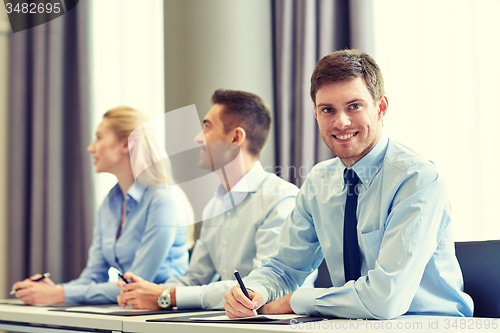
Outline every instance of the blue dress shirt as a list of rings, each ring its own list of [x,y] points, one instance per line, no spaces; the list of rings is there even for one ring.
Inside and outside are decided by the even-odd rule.
[[[237,284],[233,273],[236,268],[242,277],[246,277],[252,269],[259,267],[262,259],[271,255],[276,249],[276,241],[284,220],[294,207],[295,198],[299,190],[296,186],[264,170],[260,162],[256,162],[243,178],[230,191],[236,206],[232,207],[231,199],[224,186],[220,185],[214,196],[203,210],[203,217],[214,216],[209,219],[204,219],[200,236],[195,245],[189,267],[185,275],[179,278],[174,278],[167,280],[164,287],[176,287],[176,302],[179,309],[192,308],[215,309],[223,309],[224,295],[231,287]],[[317,273],[308,279],[309,286],[313,286]],[[215,279],[220,276],[221,281],[211,283]]]
[[[63,284],[66,303],[115,303],[120,291],[115,282],[108,282],[108,269],[113,266],[123,273],[129,271],[149,281],[160,283],[171,277],[180,276],[186,271],[188,265],[187,238],[187,228],[180,228],[180,221],[173,203],[171,189],[146,189],[136,182],[129,189],[125,198],[126,202],[126,217],[124,227],[119,238],[116,238],[121,221],[122,212],[123,194],[118,184],[111,189],[98,211],[96,222],[94,226],[93,239],[89,252],[87,265],[78,279]],[[187,206],[184,212],[187,220]]]
[[[357,228],[361,259],[361,278],[345,283],[343,265],[343,226],[346,191],[343,175],[345,166],[340,159],[336,158],[317,164],[308,176],[298,195],[295,209],[285,221],[279,239],[279,250],[275,256],[263,261],[262,267],[251,273],[246,282],[247,287],[263,295],[265,302],[277,299],[295,290],[309,273],[325,258],[333,284],[333,288],[299,289],[291,297],[291,306],[294,312],[301,314],[336,316],[350,318],[365,318],[386,319],[408,314],[463,316],[472,316],[473,302],[469,295],[463,293],[463,278],[455,255],[450,214],[450,205],[444,181],[435,166],[401,144],[382,137],[374,148],[352,167],[360,178],[357,212],[358,223]]]

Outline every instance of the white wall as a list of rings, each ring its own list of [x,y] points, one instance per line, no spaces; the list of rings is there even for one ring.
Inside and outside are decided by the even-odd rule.
[[[8,164],[7,151],[8,106],[8,65],[9,37],[10,27],[3,0],[0,4],[0,298],[6,298],[8,287],[6,284],[7,278],[7,191],[7,168]]]

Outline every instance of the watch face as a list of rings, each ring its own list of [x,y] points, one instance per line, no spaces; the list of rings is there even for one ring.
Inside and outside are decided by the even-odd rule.
[[[169,300],[166,296],[162,296],[161,298],[160,296],[159,302],[159,306],[163,308],[167,308],[170,304],[170,298]]]
[[[166,289],[160,296],[157,303],[161,310],[162,309],[168,309],[171,305],[171,297],[169,289]]]

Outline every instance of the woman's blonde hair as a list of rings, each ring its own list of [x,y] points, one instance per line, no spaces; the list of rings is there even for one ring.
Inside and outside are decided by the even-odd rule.
[[[103,119],[109,120],[109,124],[110,128],[115,134],[119,140],[127,139],[133,130],[149,120],[149,118],[143,113],[133,108],[125,106],[119,106],[109,110],[103,115]]]
[[[126,106],[119,106],[109,110],[103,115],[103,119],[108,120],[109,127],[115,134],[118,140],[126,140],[134,130],[142,125],[150,119],[143,113],[133,108]],[[153,163],[153,164],[140,173],[137,177],[137,180],[146,185],[153,186],[165,183],[165,178],[170,178],[164,171],[162,167],[157,163]],[[148,139],[153,141],[153,137]],[[134,148],[130,147],[128,148],[132,149]]]

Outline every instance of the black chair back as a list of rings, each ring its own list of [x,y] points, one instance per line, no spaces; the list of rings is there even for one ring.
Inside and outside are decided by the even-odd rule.
[[[455,243],[456,254],[462,270],[464,281],[464,291],[471,296],[474,302],[474,317],[500,318],[500,240],[492,241],[460,242]]]
[[[318,268],[318,276],[314,284],[315,288],[329,288],[333,286],[331,280],[329,272],[325,261],[324,259]]]

